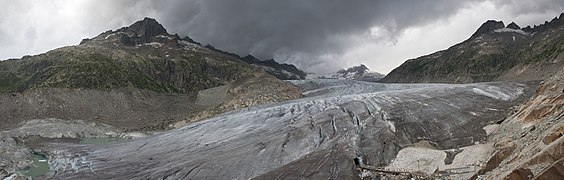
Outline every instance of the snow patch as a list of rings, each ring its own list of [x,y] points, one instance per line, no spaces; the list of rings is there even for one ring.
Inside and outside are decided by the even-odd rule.
[[[115,35],[120,34],[126,34],[122,32],[115,32],[117,33],[113,33],[108,35],[104,38],[106,40]]]
[[[507,101],[512,99],[517,95],[522,93],[519,93],[515,95],[511,94],[507,94],[503,92],[497,87],[489,87],[484,89],[474,88],[472,89],[474,93],[482,95],[496,99],[501,100]],[[522,92],[521,90],[520,92]]]
[[[494,32],[499,33],[504,33],[508,32],[517,33],[527,36],[530,36],[530,34],[523,31],[523,30],[518,29],[504,28],[500,28],[502,29],[498,29],[494,30]]]
[[[184,47],[183,48],[183,49],[191,51],[202,52],[209,52],[210,50],[201,46],[201,45],[187,41],[183,40],[178,40],[177,42]]]
[[[163,35],[159,35],[155,37],[166,39],[173,40],[174,38],[174,37]]]
[[[149,42],[151,43],[147,43],[136,45],[139,46],[146,46],[144,45],[148,46],[151,46],[155,48],[162,47],[163,45],[162,43],[156,42]]]
[[[108,35],[103,39],[107,39],[112,36],[116,34],[110,34]]]
[[[331,73],[321,74],[308,74],[305,79],[332,79],[351,80],[355,80],[359,79],[368,78],[379,79],[385,77],[385,75],[368,69],[362,73],[358,71],[340,71]]]

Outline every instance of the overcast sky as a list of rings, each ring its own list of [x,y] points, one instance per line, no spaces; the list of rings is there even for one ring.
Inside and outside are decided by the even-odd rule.
[[[210,44],[219,49],[237,53],[241,55],[252,54],[262,59],[273,58],[281,62],[291,63],[308,72],[324,73],[359,64],[366,64],[370,69],[383,73],[387,73],[408,59],[414,58],[447,48],[466,39],[487,19],[503,20],[506,25],[513,21],[522,26],[540,24],[557,16],[564,11],[564,0],[361,0],[43,0],[39,1],[25,0],[0,0],[0,59],[19,58],[24,55],[34,55],[59,47],[78,44],[81,39],[95,36],[107,30],[114,30],[147,17],[155,18],[172,34],[187,35],[203,44]]]

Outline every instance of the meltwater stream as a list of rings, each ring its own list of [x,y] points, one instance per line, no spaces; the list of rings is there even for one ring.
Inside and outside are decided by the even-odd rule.
[[[502,120],[510,107],[518,104],[528,97],[535,85],[525,83],[501,82],[455,85],[447,84],[385,84],[340,80],[305,80],[291,82],[305,90],[305,98],[284,102],[247,108],[230,112],[177,129],[146,138],[100,146],[61,147],[48,150],[56,163],[51,165],[53,170],[43,178],[94,179],[249,179],[305,178],[342,179],[358,178],[353,159],[362,159],[363,163],[374,166],[388,165],[402,148],[425,139],[440,150],[466,146],[485,140],[486,135],[482,127]]]

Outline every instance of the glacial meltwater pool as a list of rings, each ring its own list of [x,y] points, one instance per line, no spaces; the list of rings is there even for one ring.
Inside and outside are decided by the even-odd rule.
[[[47,160],[49,160],[45,156],[40,154],[34,153],[32,156],[33,163],[31,167],[22,171],[21,173],[26,176],[37,177],[48,173],[50,169]]]
[[[22,175],[28,176],[33,178],[47,174],[50,170],[47,157],[41,154],[36,153],[32,153],[32,161],[33,161],[32,165],[28,168],[21,171],[20,171]],[[121,141],[128,140],[123,138],[117,138],[113,137],[111,138],[90,138],[80,139],[77,143],[84,144],[102,145],[116,143]]]

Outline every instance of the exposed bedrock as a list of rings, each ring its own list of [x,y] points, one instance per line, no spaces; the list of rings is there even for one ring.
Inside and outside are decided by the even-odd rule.
[[[434,84],[421,84],[413,85],[366,83],[340,80],[307,80],[292,82],[305,90],[305,98],[278,103],[258,106],[233,111],[177,129],[153,136],[111,145],[99,146],[46,146],[53,170],[46,178],[117,179],[181,179],[185,178],[230,179],[322,178],[347,179],[358,177],[354,160],[373,166],[384,166],[390,163],[401,149],[424,139],[439,149],[450,149],[466,146],[485,141],[486,133],[482,127],[503,120],[509,108],[520,103],[531,94],[529,90],[536,88],[536,83],[524,83],[502,82],[456,85]]]

